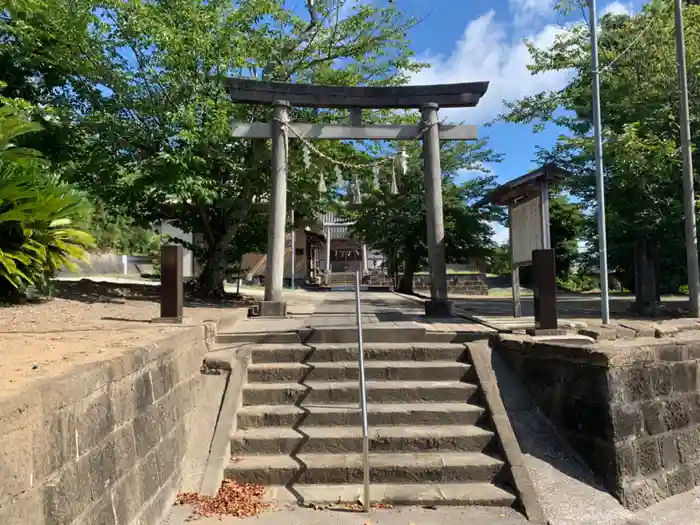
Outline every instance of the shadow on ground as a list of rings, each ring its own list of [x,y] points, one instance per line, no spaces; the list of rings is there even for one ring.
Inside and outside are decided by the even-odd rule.
[[[622,506],[606,489],[587,465],[559,433],[552,422],[540,411],[524,385],[494,350],[491,357],[491,363],[495,373],[503,402],[526,461],[526,466],[534,485],[537,496],[551,525],[625,525],[633,514]]]
[[[601,318],[601,297],[597,294],[584,294],[560,293],[557,297],[557,306],[559,317],[563,319]],[[487,316],[513,316],[512,300],[510,297],[493,297],[489,298],[463,297],[454,297],[453,300],[457,309],[462,312],[470,315]],[[638,318],[643,318],[630,310],[635,297],[631,295],[615,295],[610,295],[610,312],[613,317],[622,318]],[[686,297],[679,296],[665,299],[662,303],[664,311],[654,319],[673,318],[688,312],[688,301]],[[534,316],[534,301],[532,297],[521,297],[522,316]]]
[[[147,301],[156,302],[160,300],[160,284],[125,283],[115,282],[95,281],[88,279],[82,279],[78,281],[54,281],[55,296],[64,299],[88,303],[121,303],[126,300],[133,301]],[[224,308],[248,306],[257,302],[254,298],[230,293],[226,293],[220,297],[210,298],[202,298],[197,295],[193,285],[186,283],[184,290],[184,307],[201,307]]]

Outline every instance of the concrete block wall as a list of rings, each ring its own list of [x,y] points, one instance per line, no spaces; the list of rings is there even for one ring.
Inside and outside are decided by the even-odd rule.
[[[501,336],[493,343],[525,382],[538,405],[553,421],[566,439],[601,479],[606,487],[628,508],[637,510],[700,485],[700,397],[699,380],[700,340],[667,341],[637,340],[618,347],[600,345],[582,346],[532,342],[529,338],[518,336]]]
[[[0,399],[0,524],[12,525],[155,525],[171,505],[179,487],[202,377],[200,370],[204,354],[213,340],[215,328],[213,322],[201,326],[184,328],[174,336],[153,345],[135,349],[106,362],[83,366],[71,375],[50,379],[11,398]]]

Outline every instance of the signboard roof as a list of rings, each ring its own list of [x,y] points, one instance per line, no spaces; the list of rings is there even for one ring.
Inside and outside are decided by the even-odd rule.
[[[544,179],[550,184],[555,184],[560,183],[572,174],[570,172],[553,164],[546,164],[522,176],[512,180],[500,186],[476,203],[475,208],[486,204],[505,205],[511,204],[520,201],[524,201],[540,195],[541,187],[541,183]]]

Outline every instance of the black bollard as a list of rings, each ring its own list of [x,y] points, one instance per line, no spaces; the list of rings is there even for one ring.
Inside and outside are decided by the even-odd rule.
[[[184,293],[183,290],[183,247],[179,244],[170,244],[161,246],[161,320],[182,320],[183,314]]]
[[[557,305],[556,300],[556,287],[555,254],[553,249],[539,249],[532,251],[533,280],[535,327],[538,330],[554,330],[558,329]]]

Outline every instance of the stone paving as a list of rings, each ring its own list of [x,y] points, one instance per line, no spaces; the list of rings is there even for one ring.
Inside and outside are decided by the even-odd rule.
[[[285,293],[290,317],[283,319],[253,318],[237,325],[236,331],[240,333],[275,332],[291,331],[306,328],[356,327],[356,305],[354,292],[322,292],[290,291]],[[382,328],[424,327],[429,331],[479,332],[487,335],[496,331],[477,322],[460,317],[443,319],[424,318],[423,299],[405,297],[389,292],[363,292],[361,296],[361,308],[363,325]]]
[[[372,509],[369,514],[344,510],[316,510],[296,507],[292,509],[286,509],[264,513],[256,517],[245,519],[226,517],[221,518],[215,517],[198,520],[196,523],[203,525],[229,525],[240,524],[275,525],[453,525],[473,523],[475,525],[525,525],[529,523],[520,513],[508,508],[458,507],[449,507],[433,509],[414,507],[399,507],[391,509]],[[180,525],[185,523],[188,508],[176,507],[174,511],[162,525]]]

